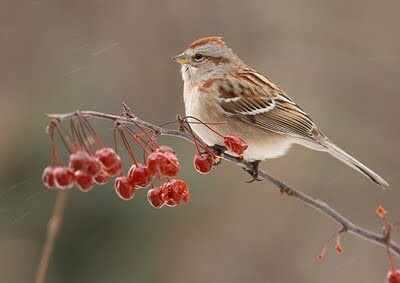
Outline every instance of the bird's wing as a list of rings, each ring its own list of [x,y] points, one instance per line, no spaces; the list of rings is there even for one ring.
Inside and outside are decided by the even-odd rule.
[[[218,96],[220,105],[227,114],[233,115],[244,121],[270,131],[300,138],[316,143],[323,135],[316,127],[314,123],[308,115],[289,97],[274,83],[264,76],[250,69],[233,74],[218,82],[217,87]]]

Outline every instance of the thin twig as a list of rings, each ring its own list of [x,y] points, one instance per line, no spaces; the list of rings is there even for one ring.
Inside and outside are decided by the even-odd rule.
[[[328,216],[341,226],[342,230],[381,246],[386,247],[386,246],[396,255],[400,258],[400,245],[391,240],[387,241],[384,236],[373,232],[359,226],[350,221],[350,220],[323,201],[312,197],[288,185],[272,176],[263,170],[259,170],[259,177],[260,177],[274,184],[276,189],[288,195],[296,198],[304,202],[313,208]],[[180,131],[157,126],[142,120],[136,116],[130,118],[92,111],[82,111],[81,114],[86,117],[92,117],[106,120],[117,121],[121,123],[132,124],[138,124],[143,127],[154,131],[160,135],[177,137],[188,140],[193,143],[194,141],[192,135],[187,132]],[[223,158],[243,168],[251,169],[251,164],[243,159],[225,153]],[[76,112],[60,114],[46,114],[50,118],[62,120],[68,119],[74,116]]]
[[[48,223],[47,228],[47,233],[37,273],[35,281],[37,283],[44,283],[46,279],[46,276],[49,264],[54,247],[56,239],[60,229],[63,216],[68,193],[68,190],[61,190],[58,191],[56,200],[52,215]]]

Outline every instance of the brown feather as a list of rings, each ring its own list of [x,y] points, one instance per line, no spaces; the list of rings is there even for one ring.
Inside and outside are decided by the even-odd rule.
[[[208,43],[214,43],[218,44],[222,46],[226,46],[225,42],[222,39],[222,37],[216,36],[210,36],[212,37],[207,37],[199,39],[195,41],[188,46],[188,50],[190,48],[194,48],[199,46],[204,45]]]
[[[235,116],[244,121],[276,133],[289,135],[308,140],[314,143],[319,143],[317,136],[322,135],[317,128],[309,116],[286,95],[283,92],[278,86],[268,79],[260,74],[248,70],[244,70],[231,75],[225,79],[231,81],[232,88],[227,87],[228,83],[224,83],[224,79],[219,81],[217,90],[220,98],[220,106],[228,113]],[[233,89],[239,89],[240,91],[233,91]]]

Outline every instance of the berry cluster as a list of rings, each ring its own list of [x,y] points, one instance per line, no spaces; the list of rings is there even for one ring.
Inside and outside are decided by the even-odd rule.
[[[95,184],[103,185],[109,182],[115,176],[114,188],[117,194],[122,200],[131,200],[135,195],[136,190],[150,187],[148,194],[148,200],[154,207],[161,208],[164,204],[173,207],[189,200],[189,190],[187,185],[183,180],[171,179],[178,175],[180,168],[178,157],[170,147],[158,145],[150,132],[138,126],[141,132],[136,132],[126,125],[116,122],[114,131],[115,149],[108,147],[104,147],[102,143],[87,119],[78,113],[71,120],[71,132],[67,131],[57,120],[51,122],[47,129],[52,145],[52,158],[51,165],[45,168],[42,175],[42,182],[49,188],[68,189],[73,187],[74,185],[84,192],[90,191]],[[124,176],[120,155],[117,152],[117,134],[118,132],[125,148],[132,159],[132,164]],[[54,136],[55,132],[59,133],[59,137],[70,153],[68,166],[63,165]],[[143,163],[139,163],[126,136],[127,132],[134,139],[143,153]],[[163,192],[157,195],[158,191]]]
[[[187,202],[189,198],[189,191],[185,182],[181,180],[169,179],[171,177],[175,177],[179,174],[180,167],[178,159],[176,155],[170,147],[166,146],[161,146],[147,156],[147,165],[136,162],[132,164],[128,172],[127,176],[121,176],[116,178],[115,183],[115,189],[120,198],[125,200],[129,200],[133,198],[135,194],[135,190],[141,188],[145,188],[152,184],[152,186],[148,193],[148,200],[155,208],[161,208],[164,204],[164,203],[170,206],[174,206],[181,203],[182,199]],[[169,193],[164,193],[162,199],[161,197],[155,206],[154,195],[154,191],[160,188],[167,188],[167,192],[175,191],[179,184],[181,186],[185,185],[185,197],[174,203],[170,202],[166,197]],[[155,177],[159,180],[161,180],[161,176],[166,178],[168,182],[160,182],[160,186],[156,187],[152,183]],[[174,194],[176,200],[176,194]]]
[[[156,208],[160,208],[165,205],[172,207],[179,205],[182,201],[187,202],[189,198],[189,190],[187,185],[184,181],[175,179],[168,182],[161,185],[161,186],[150,189],[147,194],[147,197],[150,203]]]
[[[59,120],[53,120],[47,128],[52,147],[52,156],[51,165],[45,168],[42,175],[42,182],[49,188],[68,189],[74,186],[84,192],[92,190],[95,184],[103,185],[109,182],[115,176],[114,187],[117,194],[122,200],[131,200],[135,195],[137,189],[149,188],[147,195],[149,203],[158,209],[165,205],[173,207],[189,200],[189,190],[187,184],[182,180],[176,178],[180,169],[178,157],[171,147],[163,145],[158,145],[156,141],[158,136],[154,131],[146,129],[136,123],[128,107],[125,104],[122,116],[130,121],[133,127],[121,122],[116,118],[114,128],[114,148],[104,146],[86,117],[78,112],[70,118],[70,131],[66,130]],[[192,135],[195,146],[197,152],[193,161],[194,167],[200,174],[209,174],[222,157],[216,153],[192,132],[188,118],[178,119],[179,127]],[[223,136],[201,121],[196,119],[196,123],[200,123],[221,137],[225,147],[221,147],[241,157],[248,145],[241,138],[234,136]],[[126,175],[123,174],[122,162],[117,149],[117,135],[121,139],[124,147],[131,159],[132,163]],[[68,166],[64,166],[55,142],[54,133],[58,133],[59,138],[70,153]],[[143,154],[143,161],[139,162],[131,146],[132,140]]]
[[[102,185],[107,183],[111,177],[120,173],[122,167],[121,160],[118,154],[111,148],[104,147],[96,151],[93,156],[89,155],[86,151],[79,150],[71,154],[69,160],[69,166],[52,166],[46,167],[42,175],[42,181],[50,189],[56,187],[60,189],[66,189],[71,188],[74,184],[81,190],[85,192],[90,191],[93,187],[95,183]]]

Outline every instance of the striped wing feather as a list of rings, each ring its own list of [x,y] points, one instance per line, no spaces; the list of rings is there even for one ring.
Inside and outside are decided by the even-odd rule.
[[[313,122],[303,110],[299,107],[276,85],[268,79],[260,74],[252,70],[244,70],[226,79],[226,81],[220,81],[218,88],[220,103],[221,107],[228,113],[236,116],[242,120],[273,132],[289,135],[315,142],[317,137],[322,135],[316,128]]]

